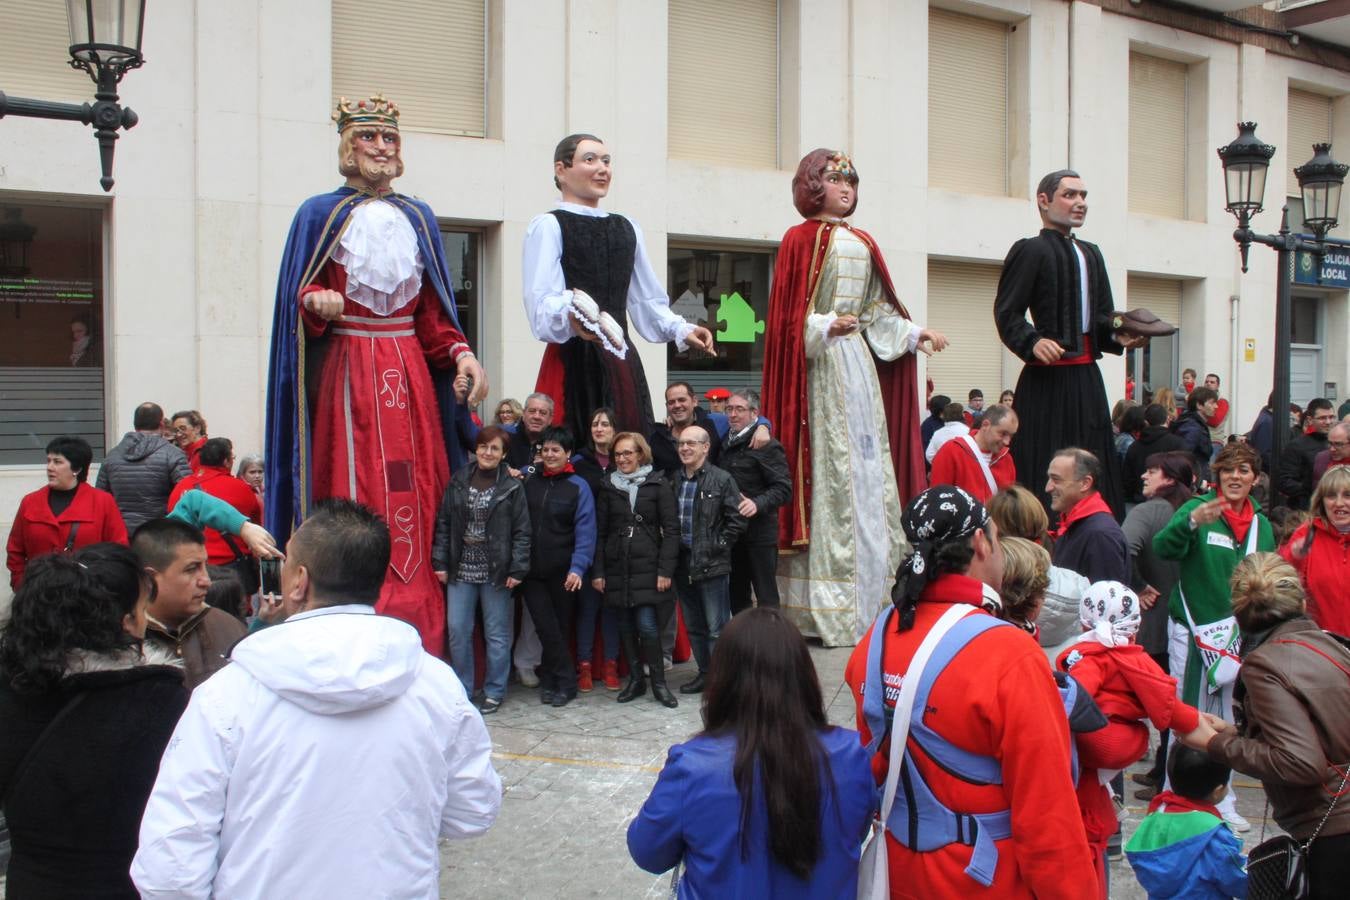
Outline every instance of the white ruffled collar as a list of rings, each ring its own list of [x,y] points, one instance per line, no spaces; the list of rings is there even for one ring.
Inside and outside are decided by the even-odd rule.
[[[347,298],[380,316],[387,316],[407,304],[420,290],[424,265],[413,228],[403,213],[385,200],[372,199],[361,203],[353,210],[332,257],[347,270]]]

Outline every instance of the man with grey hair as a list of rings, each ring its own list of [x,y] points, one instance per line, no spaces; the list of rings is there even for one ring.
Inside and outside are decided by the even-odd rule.
[[[740,493],[739,511],[748,521],[748,527],[732,549],[730,585],[730,608],[733,615],[751,606],[751,588],[757,605],[778,607],[779,599],[776,576],[777,558],[778,508],[791,501],[792,487],[784,449],[777,440],[771,439],[763,447],[753,447],[752,439],[759,417],[760,396],[750,388],[731,392],[723,404],[729,427],[722,449],[720,466],[732,476]]]
[[[730,551],[746,527],[746,519],[739,513],[740,494],[730,474],[709,462],[710,442],[708,431],[698,425],[689,425],[679,434],[678,449],[681,465],[672,481],[677,504],[680,527],[680,545],[674,582],[683,613],[689,640],[698,668],[697,676],[679,689],[684,694],[701,693],[715,643],[730,616],[729,595]]]
[[[538,460],[540,438],[543,432],[553,421],[555,406],[554,400],[547,393],[535,392],[526,397],[520,420],[516,424],[510,443],[506,451],[506,462],[512,475],[517,478],[527,476]]]
[[[1103,477],[1103,467],[1095,455],[1077,446],[1057,450],[1048,464],[1045,492],[1050,498],[1052,508],[1059,516],[1052,559],[1055,566],[1075,571],[1092,583],[1111,580],[1127,583],[1130,575],[1124,534],[1098,489]]]

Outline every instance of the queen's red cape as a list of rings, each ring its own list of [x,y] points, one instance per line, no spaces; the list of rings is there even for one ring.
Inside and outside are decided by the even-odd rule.
[[[780,244],[769,301],[763,385],[763,408],[785,450],[793,486],[793,500],[779,520],[779,548],[800,550],[810,542],[812,452],[831,452],[831,448],[812,448],[810,440],[804,329],[834,227],[848,227],[869,249],[874,270],[890,303],[905,319],[910,317],[895,291],[882,255],[870,234],[845,224],[808,220],[787,230]],[[920,437],[916,355],[907,352],[895,361],[882,361],[873,354],[886,416],[886,427],[901,502],[905,504],[927,486]]]

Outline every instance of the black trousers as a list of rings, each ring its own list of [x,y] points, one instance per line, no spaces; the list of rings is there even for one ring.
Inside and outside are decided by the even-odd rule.
[[[542,656],[541,686],[555,691],[576,693],[575,665],[570,652],[570,636],[573,630],[577,593],[567,591],[563,586],[563,577],[546,580],[528,579],[523,583],[523,596],[541,642]]]
[[[778,607],[780,603],[776,579],[778,553],[776,544],[750,545],[743,538],[732,548],[730,584],[731,611],[733,615],[751,607],[751,588],[758,606]]]
[[[1350,881],[1350,833],[1320,836],[1310,846],[1308,856],[1308,871],[1310,887],[1310,900],[1329,900],[1346,897],[1345,892]]]

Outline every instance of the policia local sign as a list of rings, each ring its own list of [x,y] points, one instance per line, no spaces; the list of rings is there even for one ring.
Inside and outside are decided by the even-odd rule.
[[[1301,251],[1296,253],[1293,282],[1297,284],[1312,285],[1338,289],[1350,289],[1350,243],[1327,240],[1328,251],[1320,257],[1312,253]]]

